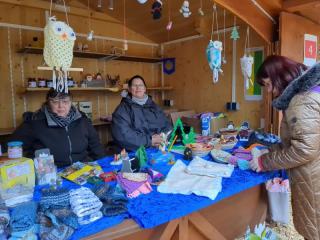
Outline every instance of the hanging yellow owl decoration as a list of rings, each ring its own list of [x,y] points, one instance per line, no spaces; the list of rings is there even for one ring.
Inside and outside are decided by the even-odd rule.
[[[59,92],[68,92],[67,79],[67,69],[71,67],[72,62],[73,58],[73,51],[74,43],[76,39],[76,34],[70,26],[64,22],[55,20],[57,19],[53,16],[54,17],[50,17],[44,29],[44,59],[47,65],[53,68],[53,85],[55,89]],[[56,77],[55,70],[58,71],[58,77]]]

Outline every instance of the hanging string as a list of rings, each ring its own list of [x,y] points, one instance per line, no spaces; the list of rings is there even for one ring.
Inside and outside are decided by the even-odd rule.
[[[123,0],[124,9],[123,10],[123,22],[124,26],[123,31],[124,40],[126,40],[126,34],[127,36],[126,27],[126,0]]]
[[[91,31],[91,19],[90,6],[90,0],[88,0],[88,16],[89,20],[88,18],[89,22],[89,31]]]
[[[214,23],[216,23],[216,30],[218,41],[220,40],[219,30],[218,21],[217,7],[215,2],[213,6],[212,19],[211,34],[211,40],[213,40],[214,28]]]
[[[66,17],[67,25],[69,25],[69,21],[68,18],[66,5],[64,0],[62,0],[63,2],[65,13]],[[53,0],[50,1],[50,5],[49,14],[51,18],[52,15],[52,10]]]
[[[224,16],[224,25],[223,36],[224,34],[223,46],[224,50],[222,51],[224,51],[223,56],[224,61],[225,61],[226,53],[226,11],[224,8],[224,14],[223,12]]]
[[[250,44],[250,37],[249,30],[249,26],[247,26],[246,36],[245,43],[245,54],[249,53],[248,52],[248,51]]]

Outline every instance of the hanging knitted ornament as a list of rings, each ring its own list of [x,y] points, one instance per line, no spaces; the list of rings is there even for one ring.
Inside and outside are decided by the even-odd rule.
[[[244,50],[244,55],[240,60],[241,69],[245,82],[246,89],[249,89],[251,83],[252,86],[253,84],[253,82],[251,78],[252,74],[253,65],[254,63],[254,59],[247,51],[247,50],[249,46],[249,27],[247,27],[247,31]]]
[[[213,83],[219,82],[218,81],[219,73],[223,72],[221,68],[222,56],[221,54],[222,50],[222,42],[220,41],[214,41],[210,40],[206,50],[207,59],[210,67],[213,72]]]
[[[56,17],[51,15],[52,0],[51,0],[50,11],[50,16],[46,25],[44,29],[44,49],[43,53],[45,62],[48,66],[53,68],[53,86],[56,91],[68,93],[67,76],[67,69],[71,67],[72,62],[73,58],[73,50],[74,44],[76,37],[75,33],[68,23],[67,12],[66,12],[66,17],[67,23],[60,21],[56,21]],[[55,70],[58,71],[58,78],[56,77]]]
[[[151,12],[153,15],[153,19],[155,19],[156,20],[161,18],[162,5],[162,1],[161,0],[157,0],[152,4],[152,8]]]
[[[180,9],[180,13],[182,13],[182,15],[186,18],[188,18],[191,14],[191,12],[189,8],[189,1],[185,0],[187,1],[184,1]]]

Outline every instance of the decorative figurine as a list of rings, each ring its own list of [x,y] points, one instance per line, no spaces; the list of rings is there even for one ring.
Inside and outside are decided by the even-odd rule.
[[[182,13],[182,15],[186,18],[188,18],[191,14],[189,7],[189,1],[185,0],[182,5],[180,9],[180,13]]]
[[[192,157],[192,152],[191,148],[187,147],[186,147],[184,151],[184,159],[187,160],[192,160],[193,156]]]
[[[160,0],[156,0],[152,5],[152,9],[151,13],[153,14],[153,19],[155,19],[156,20],[161,18],[162,5],[162,1]]]

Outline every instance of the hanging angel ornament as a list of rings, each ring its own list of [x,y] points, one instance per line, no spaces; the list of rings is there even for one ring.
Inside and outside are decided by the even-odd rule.
[[[223,72],[221,68],[222,56],[221,51],[222,53],[222,42],[220,41],[213,41],[211,39],[207,47],[206,52],[207,57],[208,61],[210,67],[213,72],[213,83],[219,82],[218,81],[219,73],[221,73]]]
[[[185,18],[188,18],[191,14],[191,12],[189,8],[189,1],[185,0],[182,5],[179,11],[180,11]]]
[[[253,57],[248,54],[244,54],[244,56],[240,59],[241,69],[243,76],[245,81],[246,89],[249,89],[251,83],[252,86],[253,84],[251,77],[252,75],[252,70],[254,61]]]
[[[244,51],[244,55],[240,60],[241,69],[245,82],[246,89],[249,89],[251,83],[252,86],[253,84],[253,82],[251,77],[252,75],[252,71],[254,62],[254,58],[247,52],[247,50],[249,47],[249,27],[247,27],[247,32],[245,42]]]
[[[73,30],[69,25],[64,22],[55,20],[57,19],[53,16],[54,17],[50,17],[44,29],[44,60],[48,66],[53,68],[53,86],[56,91],[68,93],[67,76],[67,69],[71,67],[72,62],[73,58],[73,49],[76,38],[75,32]],[[57,70],[58,76],[55,75]]]

